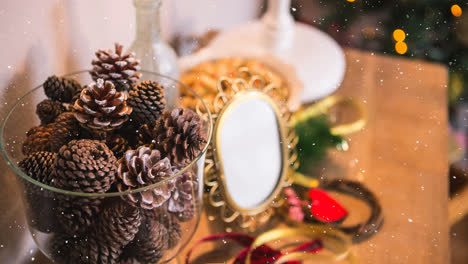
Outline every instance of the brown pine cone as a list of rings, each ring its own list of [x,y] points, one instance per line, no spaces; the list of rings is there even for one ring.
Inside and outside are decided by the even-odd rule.
[[[140,227],[140,229],[135,238],[129,245],[125,250],[138,261],[141,263],[157,263],[163,256],[165,252],[168,248],[169,238],[167,230],[162,223],[154,219],[150,219],[146,218]]]
[[[75,80],[62,77],[58,77],[54,75],[48,78],[43,85],[44,90],[47,97],[52,100],[67,103],[71,102],[72,98],[76,92],[82,89],[80,84]]]
[[[168,248],[172,248],[176,246],[179,242],[181,238],[182,234],[182,230],[178,220],[176,216],[171,213],[169,213],[165,207],[161,206],[152,210],[140,210],[145,222],[146,221],[155,221],[163,224],[168,232]]]
[[[155,140],[154,142],[153,137],[153,132],[152,132],[154,128],[155,122],[151,123],[150,123],[142,125],[137,131],[137,144],[140,146],[146,145],[152,148],[154,147]]]
[[[54,177],[53,174],[54,170],[53,168],[57,154],[51,152],[42,151],[38,152],[35,152],[31,154],[24,159],[19,163],[19,167],[21,168],[23,172],[32,178],[42,183],[49,185],[51,181]]]
[[[165,212],[165,213],[160,215],[160,222],[164,225],[168,232],[168,248],[172,248],[177,246],[182,236],[182,230],[178,220],[175,216],[169,213]]]
[[[39,103],[36,108],[36,113],[41,121],[41,125],[46,125],[53,122],[61,113],[65,111],[65,109],[61,103],[48,99],[46,99]]]
[[[164,96],[164,88],[158,83],[154,81],[143,81],[137,85],[129,91],[128,103],[133,109],[132,118],[140,125],[144,124],[148,124],[153,122],[157,120],[161,115],[166,105],[166,102]]]
[[[51,151],[50,139],[53,128],[51,124],[44,126],[40,126],[31,128],[26,134],[26,138],[23,144],[22,151],[24,155],[28,155],[35,152],[44,151]]]
[[[155,141],[155,148],[159,150],[164,157],[169,157],[172,164],[187,164],[193,160],[200,152],[206,142],[205,136],[203,135],[201,118],[196,113],[189,109],[177,108],[171,112],[165,111],[161,117],[157,122],[153,130],[153,137]]]
[[[103,143],[96,140],[83,139],[81,140],[73,140],[59,150],[58,156],[56,160],[55,167],[56,178],[53,183],[56,187],[72,191],[94,193],[103,193],[109,190],[115,179],[117,161],[111,150]]]
[[[58,225],[56,214],[56,208],[55,193],[54,193],[24,179],[21,180],[24,187],[25,203],[25,207],[29,226],[44,233],[54,232],[60,230],[60,225]],[[57,154],[49,152],[44,152],[36,152],[31,154],[20,162],[19,166],[23,172],[32,178],[44,184],[50,185],[51,181],[53,178],[53,165]]]
[[[121,158],[126,151],[129,150],[129,145],[127,140],[121,136],[116,134],[114,134],[106,139],[106,143],[107,145],[117,158]]]
[[[122,54],[123,46],[115,42],[115,51],[109,50],[99,50],[95,53],[97,58],[92,61],[93,69],[90,73],[94,81],[101,79],[113,82],[118,91],[130,90],[138,81],[142,75],[138,71],[140,70],[139,61],[135,59],[133,53],[128,53]]]
[[[78,246],[76,245],[80,242],[79,239],[70,235],[62,233],[54,233],[51,239],[48,250],[49,254],[53,261],[60,263],[76,263],[71,261],[70,257],[72,250]]]
[[[101,237],[91,233],[83,238],[74,236],[67,234],[62,234],[60,233],[53,236],[50,243],[50,255],[54,261],[59,263],[74,264],[119,264],[118,255],[121,251],[121,249],[110,246],[106,246]]]
[[[51,151],[56,152],[63,146],[67,144],[70,141],[79,137],[80,132],[78,123],[74,116],[72,112],[64,112],[57,117],[54,123],[51,123],[52,129],[50,139],[50,147]]]
[[[102,198],[94,197],[71,197],[63,195],[57,195],[57,217],[58,221],[64,230],[69,234],[82,234],[93,224],[94,220],[100,211],[100,207],[102,202]]]
[[[168,212],[172,213],[177,216],[179,220],[184,222],[190,220],[194,217],[195,213],[195,206],[196,200],[193,195],[198,193],[198,184],[196,176],[193,172],[189,170],[182,174],[176,177],[176,185],[167,204],[167,208]],[[178,172],[176,170],[174,173]]]
[[[166,158],[162,159],[159,151],[155,150],[151,150],[147,147],[140,147],[136,150],[130,150],[125,153],[123,158],[119,160],[118,171],[117,187],[120,192],[126,191],[150,185],[161,181],[171,176],[172,174],[171,162]],[[136,206],[146,209],[152,209],[160,206],[168,200],[174,187],[174,181],[171,180],[154,188],[143,191],[122,196],[123,199]]]
[[[118,201],[111,204],[109,207],[105,208],[96,221],[96,225],[94,231],[90,232],[83,243],[78,243],[71,253],[71,259],[80,263],[87,263],[91,264],[100,263],[119,263],[119,258],[124,247],[128,245],[135,237],[139,229],[141,222],[141,217],[137,208],[130,206],[123,202]]]
[[[135,207],[131,206],[119,199],[117,199],[103,210],[102,214],[100,214],[96,223],[96,230],[95,232],[107,240],[110,244],[114,244],[123,247],[130,243],[135,237],[139,229],[141,222],[141,218],[139,210]]]
[[[131,107],[127,106],[126,100],[126,96],[124,93],[116,92],[114,85],[108,81],[104,82],[101,78],[95,83],[91,84],[81,92],[80,98],[74,103],[74,114],[81,126],[97,133],[102,132],[107,133],[122,126],[128,119],[132,111]]]

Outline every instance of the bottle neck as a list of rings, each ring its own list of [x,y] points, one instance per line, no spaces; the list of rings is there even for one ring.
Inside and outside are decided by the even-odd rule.
[[[136,9],[136,41],[157,41],[161,38],[160,35],[160,12],[161,0],[134,0],[134,5]]]
[[[291,0],[269,0],[268,2],[268,6],[267,13],[272,16],[276,18],[282,18],[284,17],[289,18],[290,14],[290,12]]]

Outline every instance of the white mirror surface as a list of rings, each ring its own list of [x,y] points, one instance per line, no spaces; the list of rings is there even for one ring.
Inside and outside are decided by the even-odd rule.
[[[253,97],[238,99],[242,102],[232,102],[222,116],[220,126],[217,130],[218,135],[217,148],[221,155],[226,191],[237,206],[247,209],[253,209],[268,199],[279,183],[282,173],[282,162],[283,158],[280,128],[276,114],[270,103],[262,99]]]

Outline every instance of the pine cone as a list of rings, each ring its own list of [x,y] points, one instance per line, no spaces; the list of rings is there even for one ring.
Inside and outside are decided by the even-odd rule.
[[[123,250],[104,244],[107,242],[95,234],[90,234],[82,238],[73,236],[66,234],[56,234],[52,239],[50,243],[50,254],[54,262],[70,264],[118,264],[118,254]]]
[[[141,76],[141,73],[136,72],[140,70],[139,61],[134,58],[135,54],[131,53],[122,54],[123,46],[115,42],[115,52],[111,50],[99,50],[95,53],[97,58],[92,61],[93,69],[90,73],[94,81],[101,79],[113,82],[118,91],[128,90],[136,84]]]
[[[166,105],[166,102],[164,98],[164,88],[158,83],[154,81],[143,81],[129,91],[128,103],[133,109],[132,117],[135,121],[141,125],[151,123],[157,120],[161,115]]]
[[[53,75],[48,78],[43,85],[44,90],[47,97],[52,100],[66,103],[70,103],[73,97],[76,92],[82,89],[80,84],[77,81],[70,79]]]
[[[23,144],[22,150],[23,154],[28,155],[35,152],[44,151],[51,151],[50,139],[53,129],[52,125],[47,125],[45,126],[40,126],[31,128],[26,134],[26,138]]]
[[[168,232],[168,248],[172,248],[177,246],[182,236],[182,230],[178,220],[175,216],[169,213],[165,212],[165,213],[160,215],[160,222],[164,225]]]
[[[162,159],[159,151],[155,150],[151,150],[147,147],[140,147],[136,150],[130,150],[125,153],[123,158],[119,160],[117,189],[121,192],[146,186],[159,182],[171,176],[172,175],[171,162],[166,158]],[[169,199],[171,192],[174,188],[174,181],[169,181],[161,185],[151,189],[137,193],[134,193],[122,196],[122,198],[133,204],[146,209],[152,209],[160,206]]]
[[[121,136],[127,140],[128,142],[129,149],[135,149],[141,145],[137,145],[137,136],[138,128],[134,126],[136,125],[134,121],[130,118],[120,129],[115,130],[114,134],[117,134]]]
[[[76,245],[80,242],[78,238],[73,238],[73,236],[61,233],[55,233],[52,237],[50,241],[49,252],[51,257],[53,261],[60,263],[76,263],[71,261],[70,257],[72,250],[78,246]]]
[[[168,248],[168,232],[164,225],[155,219],[145,218],[145,220],[140,227],[140,229],[132,243],[128,247],[126,250],[138,261],[141,263],[157,263],[163,256],[165,252]]]
[[[187,171],[176,178],[176,185],[174,189],[168,202],[167,208],[168,212],[175,214],[179,219],[184,222],[192,219],[195,213],[195,203],[196,199],[192,196],[198,194],[198,184],[196,176],[192,171]],[[178,172],[176,170],[174,173]]]
[[[72,112],[64,112],[57,117],[54,123],[51,124],[52,128],[50,139],[50,147],[51,151],[56,152],[63,146],[67,144],[70,141],[79,137],[80,132],[79,129],[79,125]]]
[[[92,131],[99,132],[109,132],[120,127],[128,120],[129,116],[132,111],[131,107],[127,106],[126,100],[126,96],[124,93],[116,92],[114,85],[108,81],[104,82],[101,78],[95,83],[91,84],[81,92],[80,98],[75,103],[74,107],[75,113],[74,112],[75,117],[83,127],[87,128]]]
[[[175,108],[172,112],[164,111],[162,117],[157,121],[153,131],[153,137],[155,141],[155,147],[160,151],[162,155],[169,158],[173,164],[187,164],[193,160],[200,152],[206,142],[205,136],[203,135],[201,118],[194,112],[192,110],[180,108]]]
[[[55,187],[73,191],[93,193],[103,193],[109,190],[115,179],[115,174],[117,170],[116,165],[116,158],[105,144],[95,140],[81,139],[83,140],[73,140],[59,150],[58,157],[56,160],[55,167],[56,178],[54,182]]]
[[[130,149],[129,148],[128,141],[120,135],[114,134],[106,139],[106,143],[107,145],[117,158],[121,158],[125,152]]]
[[[90,198],[86,197],[71,197],[63,195],[57,195],[57,215],[58,221],[65,231],[69,234],[81,234],[89,228],[93,223],[97,215],[100,211],[100,207],[102,202],[102,198],[94,197]]]
[[[130,243],[135,237],[139,229],[141,222],[141,217],[138,209],[118,199],[117,199],[100,214],[96,224],[96,233],[104,237],[110,244],[114,244],[123,247]]]
[[[78,263],[87,263],[91,264],[100,263],[117,263],[124,247],[128,245],[132,241],[139,230],[141,222],[141,217],[137,208],[129,206],[125,203],[119,201],[113,203],[100,214],[97,220],[94,231],[90,233],[82,243],[78,243],[72,252],[71,258]]]
[[[62,105],[61,103],[47,99],[39,103],[36,108],[36,113],[41,121],[41,125],[46,125],[53,122],[61,113],[65,111],[65,109]]]
[[[20,162],[19,165],[23,172],[32,178],[40,182],[48,185],[54,177],[53,174],[53,168],[57,154],[51,152],[42,151],[38,152],[34,152]]]
[[[181,238],[182,234],[182,230],[178,220],[176,216],[171,213],[168,213],[167,209],[163,206],[150,210],[140,210],[145,222],[146,221],[155,221],[161,223],[165,227],[168,232],[168,248],[172,248],[176,246],[179,242]]]
[[[152,147],[154,147],[155,140],[154,142],[153,137],[153,132],[152,132],[154,128],[155,122],[151,123],[145,124],[140,127],[137,132],[137,144],[140,146],[146,145]]]
[[[44,233],[48,233],[58,231],[60,227],[57,223],[55,194],[52,192],[44,189],[26,180],[22,179],[23,187],[24,185],[25,204],[28,222],[31,227]],[[53,165],[57,154],[49,152],[36,152],[31,154],[20,162],[19,166],[23,172],[35,180],[45,184],[49,185],[53,177]]]

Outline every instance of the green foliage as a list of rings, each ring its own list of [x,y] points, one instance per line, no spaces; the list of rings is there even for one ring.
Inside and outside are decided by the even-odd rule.
[[[307,119],[296,124],[294,128],[299,140],[296,147],[300,164],[299,171],[302,172],[307,168],[311,167],[318,161],[322,159],[326,156],[327,151],[330,147],[334,147],[340,144],[343,140],[340,136],[332,135],[330,132],[330,124],[326,115],[321,115],[317,117]]]

